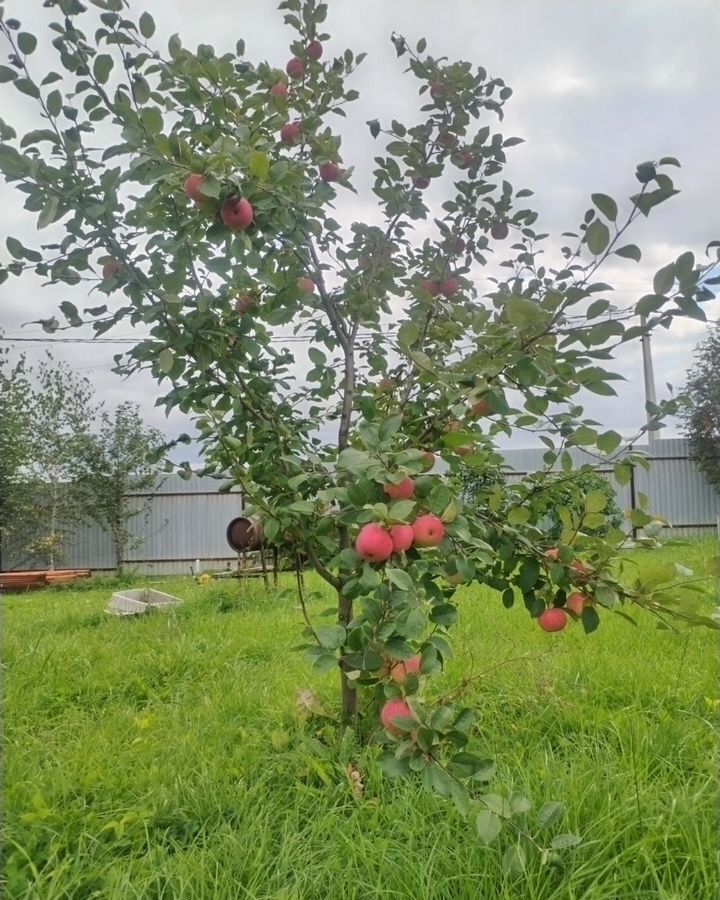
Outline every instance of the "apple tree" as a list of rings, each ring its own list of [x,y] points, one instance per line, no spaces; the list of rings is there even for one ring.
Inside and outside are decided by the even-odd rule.
[[[451,653],[449,633],[458,613],[456,586],[476,582],[494,587],[506,607],[520,602],[546,631],[578,622],[591,633],[603,616],[639,605],[664,622],[676,617],[714,624],[688,611],[673,570],[650,589],[623,576],[617,554],[628,536],[615,527],[599,538],[607,498],[591,490],[579,510],[560,507],[561,539],[550,546],[539,527],[546,485],[574,475],[570,447],[581,447],[614,464],[620,482],[646,460],[585,414],[579,394],[614,395],[613,350],[678,317],[703,317],[702,303],[711,297],[708,268],[686,252],[657,272],[653,292],[621,311],[597,271],[608,260],[638,263],[642,251],[626,237],[632,225],[677,193],[670,173],[679,163],[668,156],[638,165],[634,193],[621,204],[599,192],[555,261],[526,187],[518,190],[502,176],[507,154],[520,140],[497,130],[512,89],[480,66],[432,57],[425,42],[391,35],[399,63],[418,86],[418,110],[413,122],[370,120],[367,137],[374,166],[370,185],[354,175],[352,148],[344,151],[337,125],[348,117],[359,92],[347,85],[366,55],[335,47],[325,26],[328,4],[312,0],[285,0],[279,5],[293,33],[289,60],[253,63],[240,39],[234,50],[188,49],[177,34],[163,48],[153,42],[155,23],[147,12],[133,19],[124,0],[47,0],[49,48],[56,63],[37,65],[39,39],[6,15],[0,24],[10,55],[0,77],[35,109],[38,127],[18,136],[10,123],[0,123],[0,171],[25,197],[25,208],[48,238],[34,248],[8,237],[9,262],[0,270],[0,279],[32,269],[53,285],[84,285],[103,297],[82,310],[68,298],[43,326],[49,331],[91,323],[97,336],[130,324],[146,334],[126,356],[116,356],[118,373],[150,370],[164,391],[157,403],[194,417],[207,471],[242,489],[268,540],[293,541],[338,597],[333,619],[314,619],[303,596],[309,657],[316,671],[339,671],[343,716],[388,745],[380,763],[392,776],[419,773],[426,787],[469,807],[468,778],[485,779],[489,764],[467,750],[472,711],[433,701],[428,682]],[[538,434],[546,447],[545,467],[517,486],[511,509],[491,489],[484,504],[463,508],[455,477],[461,465],[479,470],[497,465],[496,438],[518,429]],[[510,802],[487,794],[480,833],[491,840]],[[359,192],[376,207],[366,222],[341,214],[348,192]],[[663,402],[651,410],[653,427],[675,406]],[[491,290],[480,291],[475,279],[483,270],[494,276]],[[638,508],[631,523],[640,529],[652,517]],[[359,713],[359,696],[369,697],[368,714]]]

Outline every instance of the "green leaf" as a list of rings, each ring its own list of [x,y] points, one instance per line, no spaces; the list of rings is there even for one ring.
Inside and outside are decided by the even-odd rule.
[[[513,814],[519,814],[528,812],[532,806],[531,801],[519,792],[517,791],[513,791],[510,798],[510,803]]]
[[[552,838],[550,845],[552,849],[558,850],[559,849],[567,849],[577,845],[582,842],[582,838],[580,836],[570,833],[558,835]]]
[[[597,256],[603,253],[609,245],[610,239],[610,233],[608,227],[602,222],[596,219],[589,226],[586,233],[586,241],[588,248],[593,255]]]
[[[41,229],[54,222],[55,222],[58,217],[59,207],[59,199],[57,195],[51,195],[47,200],[40,213],[37,223],[37,228]]]
[[[40,93],[38,87],[29,79],[25,77],[15,79],[14,83],[15,87],[22,93],[35,99],[40,99]]]
[[[519,844],[512,844],[505,852],[502,859],[502,870],[505,875],[514,878],[518,878],[524,874],[526,866],[526,854],[524,848]]]
[[[612,454],[622,442],[622,436],[618,433],[612,430],[604,433],[597,438],[597,446],[600,451],[607,454]]]
[[[379,757],[378,762],[380,768],[384,774],[391,778],[395,778],[407,776],[410,772],[409,757],[397,758],[392,752],[385,752]]]
[[[616,221],[618,210],[617,204],[610,196],[600,193],[593,193],[591,196],[592,201],[604,216],[611,221]]]
[[[93,60],[93,72],[95,77],[100,84],[105,84],[108,80],[114,65],[114,59],[108,54],[100,54]]]
[[[520,327],[537,322],[543,318],[543,312],[539,306],[535,303],[522,297],[515,295],[510,295],[506,302],[506,310],[509,321],[514,325]]]
[[[343,626],[336,624],[337,625],[319,626],[314,629],[318,640],[321,646],[326,649],[333,650],[337,649],[346,641],[346,632]]]
[[[59,90],[55,89],[49,93],[46,99],[46,105],[51,116],[57,116],[60,114],[63,104],[62,95]]]
[[[539,809],[536,820],[536,828],[543,829],[549,828],[558,822],[563,816],[565,812],[565,808],[564,804],[558,801],[549,801]]]
[[[299,513],[302,515],[312,515],[315,511],[315,502],[311,500],[300,500],[292,503],[288,508],[291,511]]]
[[[402,569],[394,568],[386,568],[385,572],[388,580],[401,590],[409,592],[414,589],[414,584],[409,574]]]
[[[397,341],[400,348],[406,351],[413,345],[419,336],[419,329],[417,324],[411,321],[405,321],[400,327],[398,331]]]
[[[646,316],[661,309],[667,301],[667,297],[656,294],[647,294],[642,297],[635,306],[636,313],[643,316]]]
[[[622,247],[613,252],[620,257],[632,259],[637,262],[640,262],[642,254],[640,248],[633,244],[629,244]]]
[[[175,355],[173,350],[167,347],[160,352],[158,359],[158,365],[161,372],[167,374],[172,370],[175,360]]]
[[[499,817],[495,813],[488,809],[484,809],[479,812],[476,820],[476,829],[481,842],[487,845],[491,844],[499,835],[502,829],[502,823]]]
[[[608,501],[607,495],[601,490],[595,490],[587,494],[585,498],[585,510],[589,513],[597,513],[601,512],[606,508]]]
[[[613,472],[615,479],[621,487],[628,484],[632,477],[632,465],[625,463],[616,463]]]
[[[162,132],[163,126],[163,118],[161,112],[155,107],[144,107],[141,112],[141,119],[144,125],[149,132],[154,135]]]
[[[17,72],[13,69],[9,67],[5,66],[0,66],[0,83],[6,83],[15,80],[17,77]]]
[[[454,780],[451,783],[451,796],[454,804],[458,811],[463,817],[467,816],[470,810],[470,798],[467,790],[464,785]]]
[[[18,47],[23,54],[29,55],[33,53],[37,46],[37,40],[35,36],[26,32],[20,32],[17,37],[17,43]]]
[[[670,263],[657,271],[653,279],[653,289],[655,294],[664,295],[670,291],[675,281],[675,263]]]
[[[512,815],[512,810],[508,800],[500,795],[491,793],[482,795],[480,798],[487,808],[502,818],[510,818]]]
[[[259,180],[266,180],[270,171],[270,161],[267,155],[259,151],[253,151],[250,155],[248,165],[248,170],[253,177]]]
[[[507,516],[507,520],[510,525],[521,525],[527,522],[530,517],[530,510],[526,507],[514,507],[509,512]]]
[[[144,38],[148,39],[152,37],[155,31],[155,24],[151,15],[147,12],[143,12],[139,19],[139,28],[140,32]]]
[[[375,119],[367,122],[371,134],[373,138],[377,138],[380,132],[381,127],[379,120]]]
[[[25,249],[21,242],[12,236],[8,236],[6,239],[6,244],[8,251],[13,258],[18,259],[24,258],[25,254]]]
[[[388,512],[389,518],[402,522],[406,522],[415,509],[415,502],[412,500],[401,500],[393,503],[390,507]]]
[[[596,610],[592,607],[585,607],[582,612],[581,620],[585,634],[589,634],[597,630],[600,624],[600,619]]]
[[[45,141],[49,141],[55,144],[59,143],[56,133],[49,129],[42,129],[29,132],[23,136],[19,146],[24,147]]]

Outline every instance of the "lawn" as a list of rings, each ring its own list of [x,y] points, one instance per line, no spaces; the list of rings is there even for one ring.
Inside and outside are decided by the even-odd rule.
[[[461,589],[455,658],[431,688],[438,694],[454,689],[465,674],[489,673],[473,685],[467,700],[479,710],[474,739],[479,752],[499,762],[494,791],[522,790],[537,807],[551,798],[567,803],[566,819],[555,830],[582,835],[583,843],[563,855],[563,867],[531,865],[522,881],[505,878],[501,871],[502,839],[487,848],[477,840],[473,815],[464,820],[451,804],[410,783],[387,780],[376,769],[377,748],[358,748],[351,733],[336,743],[331,719],[301,724],[296,711],[297,689],[313,687],[331,713],[337,696],[334,675],[314,676],[301,653],[291,649],[300,635],[301,617],[294,599],[265,593],[260,582],[196,584],[188,579],[144,579],[187,600],[181,607],[138,620],[118,620],[103,613],[113,584],[100,582],[4,598],[5,744],[5,895],[9,898],[147,900],[265,900],[373,900],[381,897],[420,900],[643,900],[702,900],[716,896],[716,633],[699,628],[678,634],[659,630],[647,615],[638,614],[638,628],[607,612],[598,631],[586,637],[578,625],[558,635],[543,634],[520,607],[505,611],[496,595],[475,587]],[[708,541],[637,553],[641,571],[667,558],[706,572],[715,547]],[[365,795],[356,798],[346,773],[348,762],[363,772]],[[715,607],[713,578],[707,581],[706,611]],[[329,595],[312,603],[315,613],[328,606]]]

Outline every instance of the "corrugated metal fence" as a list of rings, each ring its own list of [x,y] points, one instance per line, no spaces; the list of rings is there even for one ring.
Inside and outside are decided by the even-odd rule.
[[[618,504],[623,510],[633,508],[632,494],[644,493],[649,499],[649,512],[668,520],[673,535],[709,534],[716,528],[720,511],[720,499],[705,478],[688,458],[688,442],[683,439],[663,439],[655,442],[652,447],[636,444],[633,449],[646,455],[653,461],[649,472],[638,466],[633,469],[633,482],[621,487],[614,479],[611,466],[599,466],[596,471],[609,480],[615,491]],[[543,468],[544,447],[531,449],[502,451],[505,461],[512,471],[508,480],[519,480],[523,475]],[[576,466],[586,463],[597,465],[597,459],[577,448],[573,448],[569,451]]]
[[[242,514],[242,498],[239,492],[218,494],[218,482],[213,479],[194,477],[187,482],[171,474],[158,487],[151,500],[148,517],[138,516],[133,521],[134,536],[142,543],[126,557],[128,566],[144,573],[168,574],[187,573],[197,558],[204,568],[221,569],[233,565],[237,559],[226,543],[225,532],[230,519]],[[646,445],[634,447],[654,458],[650,472],[637,467],[634,472],[634,489],[649,496],[651,512],[667,519],[676,535],[712,533],[720,513],[720,500],[708,483],[689,460],[687,442],[681,439],[667,439],[656,442],[651,451]],[[95,526],[85,526],[69,535],[63,565],[109,571],[114,567],[113,545],[108,535]],[[504,451],[504,458],[511,471],[509,480],[517,480],[525,473],[543,468],[543,448]],[[614,484],[621,509],[631,508],[631,485],[621,487],[614,482],[610,467],[597,470]],[[570,451],[576,465],[598,462],[578,448]],[[148,498],[139,496],[129,502],[141,505]]]

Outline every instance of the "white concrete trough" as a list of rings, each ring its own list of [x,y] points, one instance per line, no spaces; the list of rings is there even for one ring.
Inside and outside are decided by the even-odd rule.
[[[142,588],[140,589],[127,589],[113,593],[106,611],[112,614],[122,616],[139,615],[144,614],[153,609],[160,609],[180,604],[182,599],[153,589]]]

